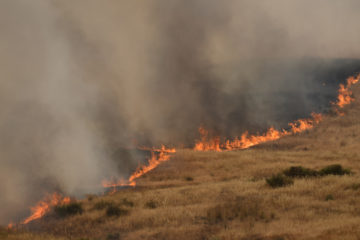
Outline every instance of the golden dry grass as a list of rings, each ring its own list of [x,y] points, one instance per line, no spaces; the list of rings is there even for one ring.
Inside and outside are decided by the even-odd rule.
[[[136,188],[122,190],[112,195],[93,197],[82,201],[85,212],[81,215],[58,219],[51,215],[34,224],[36,231],[70,239],[205,239],[211,240],[244,239],[270,240],[293,239],[360,239],[360,120],[360,101],[358,97],[355,103],[345,109],[346,115],[328,117],[314,129],[295,136],[289,136],[272,143],[267,143],[248,150],[216,153],[212,152],[195,152],[191,150],[179,150],[171,159],[140,179]],[[299,165],[317,170],[331,164],[339,164],[352,170],[353,175],[320,177],[296,179],[293,185],[274,189],[266,185],[265,179],[291,166]],[[129,212],[120,216],[106,216],[106,208],[95,207],[101,201],[115,205]],[[22,233],[0,235],[5,239],[44,239],[45,236]],[[360,87],[356,86],[354,92],[360,94]]]

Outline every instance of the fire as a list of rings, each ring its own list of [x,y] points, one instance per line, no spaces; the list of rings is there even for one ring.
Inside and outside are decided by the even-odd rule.
[[[199,151],[207,151],[211,150],[216,151],[221,151],[220,144],[220,137],[216,137],[209,139],[208,136],[208,131],[202,127],[200,127],[199,130],[199,132],[201,136],[201,140],[196,143],[194,149],[194,150]]]
[[[355,77],[353,76],[348,78],[346,84],[347,85],[341,84],[340,85],[338,92],[337,102],[334,104],[336,105],[340,108],[343,108],[344,106],[349,104],[354,101],[354,99],[350,90],[350,87],[354,84],[358,82],[360,78],[360,74]]]
[[[132,187],[136,186],[136,181],[134,181],[143,175],[157,167],[160,163],[167,161],[170,159],[170,154],[176,152],[176,148],[166,148],[163,144],[160,149],[153,148],[139,147],[139,149],[152,151],[151,152],[151,156],[149,160],[148,161],[148,165],[143,165],[139,166],[131,176],[127,180],[121,179],[115,180],[117,179],[113,179],[109,181],[105,179],[102,183],[103,187],[108,188],[113,188],[113,191],[109,194],[116,192],[116,188],[118,187],[125,186],[132,186]]]
[[[231,140],[226,140],[225,143],[221,143],[219,136],[208,140],[208,132],[202,128],[199,128],[199,131],[202,136],[200,141],[197,142],[193,150],[200,151],[218,151],[229,150],[246,149],[264,142],[277,140],[281,137],[288,135],[297,133],[313,128],[314,125],[318,123],[323,119],[321,114],[312,113],[312,118],[306,119],[299,119],[294,122],[290,123],[289,122],[290,130],[283,130],[279,131],[272,127],[271,127],[262,135],[249,135],[247,131],[243,133],[240,138],[236,137],[235,139]]]
[[[282,137],[287,135],[299,133],[312,128],[322,120],[323,116],[317,113],[312,113],[312,117],[307,119],[300,119],[288,124],[290,125],[290,130],[277,130],[271,127],[262,135],[249,135],[248,132],[243,133],[240,138],[238,137],[232,140],[226,140],[222,144],[220,137],[216,137],[210,138],[207,130],[202,127],[199,128],[199,132],[201,136],[201,139],[195,143],[194,150],[199,151],[216,151],[244,149],[257,145],[264,142],[277,140]],[[346,85],[342,84],[341,83],[339,87],[337,101],[334,105],[342,109],[346,104],[347,105],[354,101],[350,88],[353,84],[357,83],[360,79],[360,74],[355,77],[353,76],[347,79]],[[335,110],[339,115],[343,116],[345,114],[336,109]]]
[[[26,224],[30,222],[41,218],[47,213],[51,210],[51,207],[62,204],[66,204],[70,202],[70,198],[68,197],[63,197],[59,194],[58,193],[54,193],[54,194],[45,196],[45,199],[37,203],[37,205],[31,208],[31,210],[32,214],[21,223]]]
[[[12,222],[10,222],[7,226],[7,230],[10,230],[14,228],[15,224]]]

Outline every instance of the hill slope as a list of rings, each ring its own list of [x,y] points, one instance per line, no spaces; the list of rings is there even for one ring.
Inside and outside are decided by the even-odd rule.
[[[358,144],[360,139],[360,96],[360,85],[354,85],[353,90],[356,101],[344,109],[345,116],[334,115],[325,117],[324,121],[313,129],[294,136],[289,136],[245,150],[228,152],[195,152],[191,150],[179,150],[170,161],[164,163],[138,180],[136,188],[124,189],[112,195],[100,196],[90,196],[81,202],[84,209],[82,214],[66,217],[59,217],[52,213],[42,219],[14,232],[2,230],[0,237],[8,239],[195,239],[360,239],[360,201],[360,149]],[[340,164],[353,172],[349,175],[339,176],[333,175],[294,179],[294,184],[277,188],[272,188],[266,184],[266,179],[292,166],[301,166],[317,170],[332,164]],[[30,229],[34,234],[25,233]]]

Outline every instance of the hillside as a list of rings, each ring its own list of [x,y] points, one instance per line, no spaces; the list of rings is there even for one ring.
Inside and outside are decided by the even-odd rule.
[[[249,149],[229,152],[196,152],[192,150],[179,150],[167,161],[139,179],[135,188],[125,188],[115,193],[104,196],[91,196],[81,201],[83,213],[65,217],[52,212],[40,220],[13,230],[2,229],[0,239],[106,239],[110,240],[123,239],[201,239],[217,240],[234,239],[274,240],[299,239],[360,239],[360,205],[360,149],[358,144],[360,140],[360,96],[360,85],[354,85],[352,89],[356,100],[342,111],[345,115],[330,114],[314,128],[299,134],[284,137],[276,141],[265,143]],[[317,170],[333,164],[340,164],[345,168],[351,170],[352,174],[340,176],[331,175],[292,179],[294,184],[276,188],[272,188],[266,184],[266,179],[292,166],[301,166]]]

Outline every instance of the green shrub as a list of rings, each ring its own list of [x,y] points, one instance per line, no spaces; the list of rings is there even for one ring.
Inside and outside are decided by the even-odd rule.
[[[350,186],[350,187],[352,190],[356,190],[360,189],[360,183],[355,183]]]
[[[288,177],[296,178],[313,177],[318,175],[318,173],[316,170],[308,169],[310,168],[305,168],[301,166],[293,166],[283,171],[284,175]]]
[[[193,177],[188,176],[184,178],[186,179],[184,180],[189,181],[193,181],[194,180]]]
[[[157,204],[158,205],[155,201],[151,200],[145,203],[145,207],[152,209],[153,209],[157,208]]]
[[[96,202],[94,206],[94,209],[98,210],[102,210],[110,206],[114,205],[115,204],[111,201],[106,201],[102,200],[97,202]]]
[[[121,204],[129,207],[133,207],[134,206],[134,202],[131,201],[126,198],[124,198],[121,203],[123,203]]]
[[[115,205],[111,205],[107,207],[106,211],[106,215],[110,217],[114,216],[118,217],[119,216],[127,215],[129,212],[129,211],[118,206]]]
[[[97,198],[97,196],[93,194],[90,194],[86,195],[88,201],[90,201],[90,202]]]
[[[274,175],[270,178],[267,178],[266,180],[267,184],[274,188],[288,186],[286,185],[291,185],[295,182],[292,179],[282,174],[276,174],[278,175]]]
[[[333,195],[330,194],[325,197],[325,201],[334,200],[334,199]]]
[[[72,202],[72,203],[55,206],[54,210],[57,215],[63,217],[69,216],[71,215],[82,214],[83,212],[83,208],[81,204],[81,203],[76,202]]]
[[[352,172],[348,169],[344,169],[340,164],[333,164],[335,165],[330,165],[320,170],[319,173],[321,176],[332,175],[344,175],[349,174]]]
[[[108,234],[106,238],[106,240],[120,240],[120,234],[118,233],[111,233],[113,234]]]

